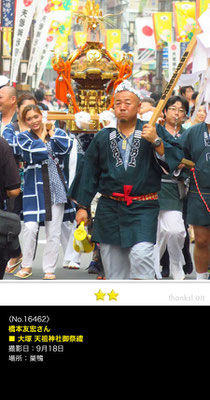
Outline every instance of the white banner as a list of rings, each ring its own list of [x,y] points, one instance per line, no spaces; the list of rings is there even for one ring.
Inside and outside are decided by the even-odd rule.
[[[44,0],[41,5],[41,9],[40,10],[40,5],[41,4],[37,5],[37,12],[35,28],[34,34],[29,61],[28,66],[27,74],[25,83],[27,83],[27,81],[28,77],[33,75],[37,64],[38,59],[38,55],[43,47],[45,43],[52,20],[54,16],[54,12],[49,12],[49,10],[46,6],[46,0]]]
[[[168,44],[168,54],[169,72],[169,78],[170,80],[179,62],[180,58],[180,43],[178,42],[173,42]]]
[[[45,44],[38,58],[39,58],[39,61],[37,65],[37,71],[36,84],[36,88],[38,88],[39,84],[43,74],[45,68],[55,44],[56,40],[56,37],[54,36],[48,36],[46,40]]]
[[[12,56],[12,61],[10,79],[10,83],[16,82],[19,67],[22,54],[26,41],[31,25],[32,20],[38,0],[17,0],[16,7],[16,11],[14,27],[13,47]]]

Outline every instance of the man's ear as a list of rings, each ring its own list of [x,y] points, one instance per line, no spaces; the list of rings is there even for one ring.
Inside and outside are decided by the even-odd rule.
[[[16,96],[12,96],[11,99],[11,101],[13,105],[16,104],[17,100]]]
[[[139,114],[140,110],[142,102],[140,100],[138,107],[138,112]]]

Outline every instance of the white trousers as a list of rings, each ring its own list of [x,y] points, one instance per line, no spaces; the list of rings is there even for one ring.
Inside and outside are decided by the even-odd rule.
[[[153,243],[145,242],[141,242],[129,248],[121,248],[120,246],[116,246],[105,244],[100,243],[100,252],[105,274],[106,278],[111,280],[112,279],[130,279],[153,280],[155,276],[153,253],[154,247]]]
[[[45,221],[46,244],[44,248],[43,257],[43,269],[44,273],[55,273],[56,265],[59,253],[61,231],[61,227],[63,219],[64,211],[64,204],[57,204],[52,206],[52,221]],[[23,232],[23,253],[22,268],[31,268],[33,261],[37,243],[37,238],[38,230],[39,226],[37,222],[31,222],[33,221],[24,223]]]
[[[160,210],[158,220],[157,237],[157,241],[154,248],[155,266],[156,274],[159,279],[160,275],[160,261],[167,247],[170,262],[169,266],[171,275],[173,279],[183,279],[185,275],[183,270],[183,266],[185,263],[184,257],[182,252],[186,235],[186,231],[181,211],[168,211]]]
[[[70,221],[66,221],[62,223],[61,234],[61,243],[63,248],[64,254],[64,261],[71,261],[76,263],[80,263],[81,255],[81,253],[76,252],[73,247],[74,236],[74,232],[77,226],[76,220],[72,223],[68,222]]]

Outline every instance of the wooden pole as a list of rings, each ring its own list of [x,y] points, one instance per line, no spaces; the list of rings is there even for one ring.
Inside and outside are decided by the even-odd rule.
[[[176,85],[192,54],[196,46],[197,40],[197,35],[203,32],[200,26],[198,26],[182,57],[171,78],[163,92],[161,97],[149,122],[150,125],[155,126],[157,120],[162,112]],[[188,168],[192,168],[195,164],[190,160],[184,159],[183,157],[182,162]]]
[[[186,66],[189,59],[192,54],[192,53],[195,48],[197,41],[197,35],[201,33],[202,31],[201,27],[199,25],[195,33],[192,38],[187,47],[182,57],[171,78],[163,92],[161,97],[151,118],[149,122],[150,125],[155,126],[156,122],[167,102],[173,91],[173,90],[177,83],[182,73]]]

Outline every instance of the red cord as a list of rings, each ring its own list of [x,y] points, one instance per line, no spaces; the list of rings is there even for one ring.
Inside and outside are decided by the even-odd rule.
[[[191,168],[191,172],[192,171],[196,186],[196,187],[201,198],[206,207],[207,211],[210,212],[210,210],[207,204],[200,191],[197,180],[195,173],[195,168],[193,168],[195,167]]]

